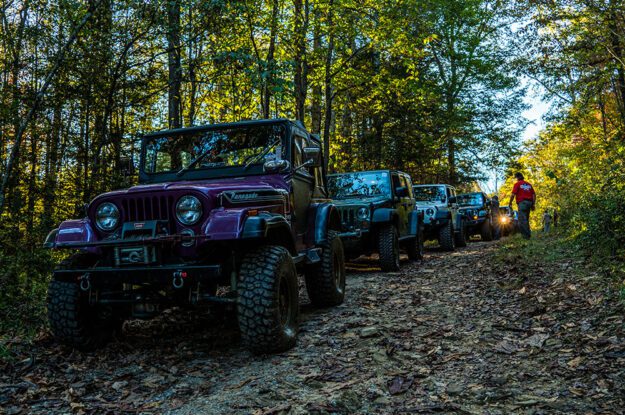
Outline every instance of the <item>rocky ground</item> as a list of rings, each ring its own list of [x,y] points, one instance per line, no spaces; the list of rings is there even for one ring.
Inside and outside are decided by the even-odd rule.
[[[350,265],[346,303],[338,308],[317,311],[304,304],[298,347],[281,355],[255,357],[240,347],[231,321],[173,310],[156,321],[128,323],[123,337],[95,354],[80,354],[55,345],[45,333],[29,347],[17,341],[8,349],[12,352],[0,366],[0,413],[170,413],[174,414],[433,413],[483,414],[624,413],[625,404],[625,349],[622,305],[617,295],[593,286],[600,276],[583,262],[567,260],[544,262],[539,257],[530,262],[520,258],[500,243],[475,242],[453,254],[429,250],[424,263],[404,263],[400,273],[383,274],[368,259]]]

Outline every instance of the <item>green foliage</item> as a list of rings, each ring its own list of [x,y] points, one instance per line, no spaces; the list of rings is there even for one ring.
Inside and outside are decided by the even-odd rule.
[[[528,2],[519,8],[530,19],[519,31],[517,62],[527,76],[541,84],[554,105],[551,121],[538,138],[526,144],[522,156],[510,162],[507,174],[508,178],[502,194],[506,199],[512,186],[514,172],[520,170],[535,187],[538,195],[538,208],[534,218],[534,226],[538,227],[544,210],[557,210],[568,234],[577,246],[591,256],[598,258],[624,258],[625,214],[622,194],[625,189],[625,78],[625,24],[622,1],[574,1],[563,2]]]
[[[0,333],[23,333],[45,324],[45,302],[50,271],[54,265],[49,252],[42,249],[38,249],[34,251],[19,251],[12,253],[0,251]]]

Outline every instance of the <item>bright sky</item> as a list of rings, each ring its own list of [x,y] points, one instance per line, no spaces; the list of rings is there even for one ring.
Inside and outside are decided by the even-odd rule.
[[[544,118],[550,110],[550,103],[542,99],[544,92],[541,87],[534,82],[526,79],[524,82],[528,85],[528,93],[524,100],[531,108],[523,112],[523,116],[530,122],[526,127],[521,138],[521,142],[525,142],[538,136],[539,132],[545,127],[545,122]],[[487,181],[479,183],[485,193],[492,193],[502,185],[503,177],[496,178],[495,172],[493,172]]]

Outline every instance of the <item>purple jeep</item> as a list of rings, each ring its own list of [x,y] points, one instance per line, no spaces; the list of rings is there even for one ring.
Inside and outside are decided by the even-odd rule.
[[[127,318],[152,318],[166,307],[229,304],[236,308],[243,344],[256,353],[280,352],[295,345],[298,326],[299,305],[298,273],[304,274],[309,298],[316,306],[331,306],[343,303],[345,286],[345,261],[339,232],[341,225],[339,214],[327,197],[325,170],[318,138],[308,133],[300,123],[279,119],[222,124],[165,131],[147,135],[142,140],[138,186],[102,194],[89,203],[86,218],[66,221],[48,235],[44,246],[77,251],[54,271],[48,294],[48,311],[51,328],[58,341],[83,350],[93,349],[110,339]]]

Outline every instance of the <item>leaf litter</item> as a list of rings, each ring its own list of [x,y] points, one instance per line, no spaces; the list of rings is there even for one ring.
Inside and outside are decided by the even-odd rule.
[[[360,259],[349,266],[347,302],[336,308],[315,310],[303,300],[301,330],[297,348],[274,356],[254,356],[240,346],[232,315],[212,315],[175,309],[150,322],[133,321],[126,324],[123,336],[97,352],[84,354],[56,345],[45,332],[30,344],[17,339],[10,344],[11,359],[0,362],[0,413],[83,414],[102,413],[241,414],[462,413],[472,414],[545,413],[620,413],[625,405],[625,353],[622,305],[607,292],[589,291],[582,281],[568,277],[571,263],[550,268],[536,262],[532,276],[523,275],[523,267],[504,267],[492,259],[498,243],[475,242],[451,255],[430,248],[423,264],[405,262],[400,273],[382,274],[371,259]]]

